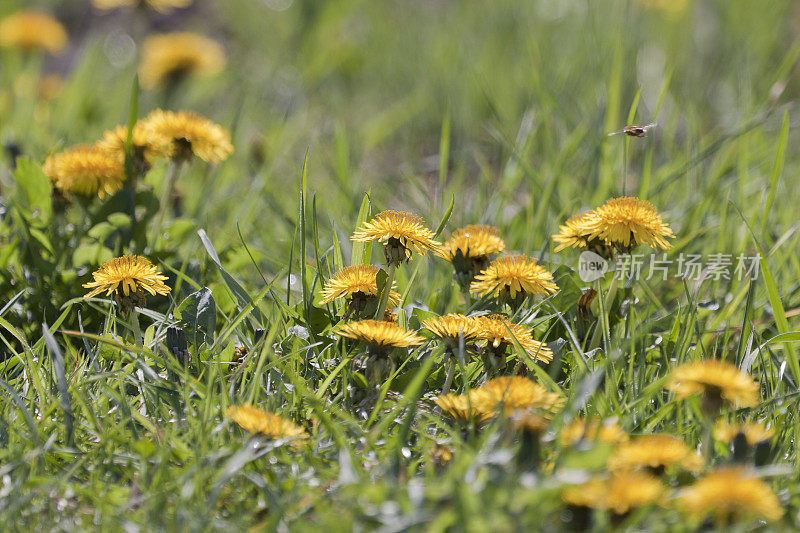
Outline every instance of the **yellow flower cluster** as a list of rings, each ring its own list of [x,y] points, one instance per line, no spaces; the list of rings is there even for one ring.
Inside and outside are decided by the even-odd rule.
[[[172,112],[157,110],[135,124],[131,132],[131,142],[134,170],[139,175],[144,174],[155,160],[162,157],[169,157],[181,162],[194,154],[201,159],[214,163],[224,160],[233,152],[229,134],[220,126],[194,112]],[[77,145],[48,157],[43,166],[43,170],[57,189],[64,193],[86,196],[105,196],[120,190],[127,178],[125,167],[125,148],[128,138],[128,127],[120,125],[104,133],[103,138],[92,145]]]
[[[223,70],[226,62],[226,53],[219,43],[202,35],[189,32],[177,32],[150,36],[145,39],[142,49],[142,58],[139,70],[142,87],[148,89],[163,84],[178,82],[188,76],[193,75],[209,77],[217,74]]]
[[[242,405],[240,406],[231,406],[225,410],[225,415],[229,417],[237,424],[250,433],[259,433],[265,435],[271,439],[304,439],[308,437],[306,430],[290,421],[270,412],[264,411],[250,405]]]

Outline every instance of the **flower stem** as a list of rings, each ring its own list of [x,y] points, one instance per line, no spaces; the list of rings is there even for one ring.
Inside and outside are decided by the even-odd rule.
[[[602,290],[602,280],[598,278],[595,282],[598,295],[598,300],[600,308],[600,324],[606,357],[609,357],[610,341],[610,328],[606,306],[605,295]]]
[[[454,356],[450,354],[447,361],[447,372],[445,382],[443,386],[442,395],[448,395],[454,376],[456,367]]]
[[[385,286],[382,291],[378,308],[375,318],[375,320],[382,321],[387,307],[390,292],[394,281],[395,275],[396,265],[392,262],[388,267],[388,274]]]
[[[152,244],[154,247],[157,242],[162,230],[162,227],[179,173],[182,167],[182,162],[172,162],[167,185],[162,196],[158,211],[156,215],[154,227],[155,235],[153,235]]]
[[[143,348],[143,337],[136,309],[134,308],[129,315],[131,324],[133,331],[135,343],[138,348]]]

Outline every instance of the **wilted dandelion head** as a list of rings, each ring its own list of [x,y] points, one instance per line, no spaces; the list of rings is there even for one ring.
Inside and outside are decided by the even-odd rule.
[[[290,421],[272,413],[261,410],[250,405],[242,405],[240,406],[231,406],[225,410],[225,415],[231,418],[234,422],[247,431],[251,433],[261,433],[271,439],[304,439],[308,437],[306,430]]]
[[[728,467],[710,473],[682,492],[678,499],[678,506],[689,515],[697,519],[712,517],[724,525],[744,520],[761,519],[774,522],[783,516],[784,511],[777,497],[767,484],[754,476],[752,472],[742,467]]]
[[[613,471],[633,470],[646,468],[657,472],[672,466],[678,466],[690,471],[699,471],[702,467],[702,459],[688,446],[681,440],[674,436],[663,434],[653,434],[639,437],[628,442],[621,443],[612,454],[608,463],[608,468]]]
[[[530,331],[521,325],[510,322],[503,315],[490,315],[492,316],[475,317],[475,321],[478,329],[477,339],[486,341],[487,348],[499,355],[503,355],[508,347],[515,347],[517,342],[529,357],[546,362],[553,361],[553,352],[544,343],[534,340]]]
[[[725,361],[714,359],[707,359],[692,362],[679,367],[672,371],[667,385],[668,389],[674,392],[677,399],[684,399],[696,394],[702,395],[705,412],[712,413],[719,410],[725,401],[744,407],[755,407],[759,402],[759,386],[749,375],[741,371],[734,365]]]
[[[59,21],[47,13],[31,10],[23,10],[11,14],[0,22],[0,47],[15,48],[26,50],[45,50],[54,54],[63,50],[67,44],[68,40],[67,32]]]
[[[178,161],[186,160],[193,154],[207,162],[214,163],[225,160],[234,150],[230,140],[230,135],[221,126],[194,112],[186,111],[174,112],[157,109],[140,122],[143,131],[153,143],[162,142],[169,146],[169,153],[172,158]]]
[[[407,347],[423,344],[424,339],[413,332],[404,329],[394,322],[380,321],[368,319],[348,323],[338,327],[334,332],[341,337],[351,338],[372,346],[386,349],[390,348]]]
[[[500,257],[491,262],[488,267],[479,273],[470,287],[470,292],[477,293],[483,296],[493,294],[502,302],[520,302],[527,294],[552,294],[558,290],[558,286],[553,282],[553,276],[534,259],[524,254],[517,254]]]
[[[672,245],[665,239],[674,237],[672,230],[665,224],[653,205],[649,202],[632,197],[611,198],[603,205],[593,211],[593,215],[589,216],[582,222],[590,232],[589,239],[599,239],[610,242],[622,251],[630,251],[638,245],[644,243],[649,245],[655,249],[669,249]]]
[[[621,426],[615,421],[611,420],[587,419],[580,417],[573,420],[561,429],[561,444],[567,446],[572,445],[582,441],[607,443],[608,444],[619,444],[629,441],[629,436]]]
[[[652,503],[663,494],[664,489],[659,479],[651,475],[641,472],[628,471],[616,473],[605,479],[594,479],[582,484],[565,489],[562,495],[562,500],[569,505],[594,509],[610,511],[618,515],[624,514],[635,508]]]
[[[376,298],[380,296],[377,284],[377,275],[381,269],[373,265],[358,265],[341,268],[326,282],[322,291],[323,298],[319,304],[325,304],[340,298],[348,298],[353,299],[371,297]],[[400,294],[391,289],[388,298],[389,305],[397,305],[400,301]]]
[[[569,247],[584,248],[588,246],[592,232],[594,228],[594,219],[597,217],[593,211],[589,211],[572,217],[559,227],[560,232],[552,237],[555,242],[560,244],[555,249],[555,253]]]
[[[162,137],[154,135],[142,126],[141,123],[137,123],[132,130],[132,146],[135,165],[139,174],[144,174],[155,160],[161,157],[166,157],[170,155],[170,146]],[[105,132],[101,140],[96,143],[97,146],[120,158],[125,159],[125,146],[128,134],[128,126],[120,125],[113,129]]]
[[[152,88],[163,83],[173,83],[191,75],[212,76],[219,73],[224,68],[226,60],[225,51],[219,43],[202,35],[189,32],[177,32],[150,36],[146,38],[142,46],[142,57],[139,69],[139,74],[143,88]]]
[[[549,392],[542,386],[522,376],[502,376],[488,381],[477,389],[475,402],[481,412],[492,414],[498,412],[508,416],[518,412],[541,410],[547,412],[558,410],[563,406],[564,400],[559,394]]]
[[[413,251],[425,256],[430,251],[436,251],[441,244],[433,240],[434,234],[425,226],[422,218],[411,213],[388,210],[378,213],[372,220],[363,223],[350,238],[355,242],[368,242],[374,240],[384,243],[384,254],[387,264],[398,264],[411,258]]]
[[[186,8],[191,5],[192,0],[92,0],[92,4],[97,8],[101,10],[111,10],[123,7],[132,7],[140,5],[146,7],[151,8],[161,13],[169,13],[176,9]]]
[[[715,426],[713,435],[716,440],[727,443],[733,442],[737,435],[742,434],[750,446],[769,441],[775,434],[775,429],[766,427],[763,423],[757,422],[730,423],[720,420]]]
[[[501,252],[505,250],[505,243],[499,235],[497,228],[485,225],[470,225],[453,232],[448,240],[444,242],[439,252],[442,257],[449,261],[453,262],[459,254],[466,259],[484,258]]]
[[[116,154],[112,154],[96,145],[77,145],[48,157],[43,166],[43,170],[57,189],[65,193],[71,193],[86,196],[104,196],[115,192],[121,189],[126,178],[124,168],[123,159]]]
[[[462,336],[466,342],[477,340],[481,331],[478,321],[474,318],[458,314],[449,314],[438,317],[426,319],[422,320],[422,327],[441,339],[457,343]]]

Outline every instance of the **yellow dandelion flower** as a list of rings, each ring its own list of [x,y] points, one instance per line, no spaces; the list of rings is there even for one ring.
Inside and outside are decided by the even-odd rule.
[[[327,304],[338,298],[368,297],[378,297],[377,275],[381,269],[373,265],[358,265],[341,268],[326,282],[322,291],[323,298],[319,304]],[[396,305],[400,303],[400,294],[391,289],[388,299],[389,304]]]
[[[434,401],[443,411],[453,418],[459,421],[466,422],[472,420],[482,421],[491,417],[492,413],[481,410],[476,404],[477,391],[474,390],[465,394],[459,395],[448,394],[437,397]]]
[[[741,371],[734,365],[725,361],[713,359],[706,359],[692,362],[679,367],[672,371],[667,385],[668,389],[674,392],[677,399],[684,399],[699,393],[703,397],[704,409],[710,412],[717,411],[721,408],[724,400],[738,405],[742,407],[753,407],[759,404],[759,386],[749,375]]]
[[[22,10],[12,14],[0,21],[0,47],[17,48],[28,50],[42,49],[54,54],[60,52],[66,47],[68,40],[67,33],[62,24],[48,13],[32,10]]]
[[[668,249],[672,247],[666,239],[675,237],[673,231],[665,224],[653,205],[646,201],[631,197],[609,199],[604,205],[594,210],[594,215],[586,218],[582,223],[590,232],[589,239],[601,239],[612,243],[623,251],[629,251],[644,242],[655,249]]]
[[[166,157],[170,155],[170,145],[162,138],[153,135],[138,121],[132,130],[132,143],[134,159],[137,164],[146,171],[155,160],[161,157]],[[98,147],[124,159],[125,153],[125,145],[128,133],[128,126],[120,125],[113,129],[105,132],[102,139],[96,143]]]
[[[178,32],[150,36],[146,38],[142,46],[142,57],[139,69],[139,74],[143,88],[152,88],[166,82],[172,82],[180,80],[189,75],[212,76],[221,72],[225,65],[226,59],[225,51],[219,43],[202,35],[189,32]]]
[[[566,489],[562,494],[562,501],[569,505],[609,511],[619,515],[624,514],[635,508],[654,503],[665,491],[659,479],[646,473],[629,471],[612,474],[609,478],[591,480],[583,484]]]
[[[422,320],[422,327],[441,339],[457,343],[462,336],[466,342],[477,340],[481,330],[478,322],[475,318],[457,314],[449,314],[438,317],[426,319]]]
[[[724,525],[742,520],[763,519],[770,521],[777,521],[784,515],[784,511],[777,496],[765,482],[757,478],[747,469],[740,467],[729,467],[710,473],[682,492],[678,499],[679,507],[689,515],[697,519],[702,519],[709,516],[713,517]]]
[[[533,410],[554,411],[559,409],[563,406],[564,400],[559,394],[549,392],[542,386],[522,376],[502,376],[488,381],[477,389],[474,400],[480,412],[492,414],[499,411],[507,417],[519,411],[529,411]]]
[[[43,170],[56,188],[63,192],[78,194],[84,196],[104,196],[115,192],[122,188],[124,181],[126,177],[122,158],[118,157],[95,145],[77,145],[66,150],[49,156],[43,166]]]
[[[92,4],[98,9],[103,10],[111,10],[123,7],[131,7],[142,6],[150,8],[161,13],[169,13],[176,9],[182,9],[190,6],[193,0],[92,0]]]
[[[230,135],[223,128],[197,113],[184,111],[177,112],[158,110],[152,112],[140,122],[143,130],[151,141],[155,143],[163,142],[170,145],[170,155],[178,161],[187,159],[193,154],[207,162],[216,163],[225,160],[234,150],[230,140]]]
[[[425,340],[413,332],[404,329],[394,322],[378,321],[369,319],[352,322],[338,327],[335,332],[338,336],[351,338],[373,346],[384,348],[407,347],[421,345]]]
[[[774,428],[768,428],[762,423],[754,422],[734,423],[730,423],[720,420],[716,425],[714,431],[714,438],[719,441],[729,443],[733,441],[739,434],[743,434],[748,444],[752,446],[764,442],[769,441],[775,434]]]
[[[523,299],[526,294],[552,294],[558,290],[558,286],[554,283],[551,273],[537,263],[535,259],[523,254],[517,254],[500,257],[491,262],[489,266],[478,274],[470,287],[470,292],[477,293],[483,296],[491,294],[499,298],[505,294],[514,301],[519,293]]]
[[[561,429],[561,439],[562,445],[566,446],[573,445],[583,440],[591,442],[598,442],[610,444],[619,444],[629,441],[629,436],[617,422],[610,420],[601,420],[595,419],[589,420],[580,417],[573,420]]]
[[[449,446],[437,443],[431,447],[429,452],[433,463],[440,467],[445,465],[451,461],[455,451]]]
[[[582,214],[574,216],[566,221],[565,224],[559,227],[560,232],[552,237],[555,242],[560,244],[553,251],[558,252],[569,247],[582,248],[586,248],[589,242],[594,226],[596,215],[593,211],[589,211]]]
[[[529,357],[550,363],[553,359],[553,352],[544,343],[534,340],[530,331],[520,324],[511,323],[501,315],[493,315],[474,318],[479,330],[478,339],[486,341],[488,350],[501,357],[505,354],[507,347],[516,347],[515,340]]]
[[[608,468],[613,471],[619,471],[646,468],[658,471],[671,466],[679,466],[690,471],[699,471],[702,467],[702,459],[681,440],[674,436],[663,434],[653,434],[639,437],[633,440],[620,444],[609,459]]]
[[[82,286],[92,290],[83,297],[88,298],[106,291],[106,295],[122,292],[125,296],[143,291],[153,295],[167,295],[171,289],[162,282],[169,278],[160,274],[157,267],[144,257],[138,256],[123,256],[104,263],[93,275],[94,280]]]
[[[242,405],[240,406],[231,406],[225,410],[225,415],[230,418],[242,428],[251,433],[260,433],[265,435],[271,439],[304,439],[308,437],[306,430],[290,421],[272,413],[261,410],[250,405]]]
[[[485,225],[470,225],[453,232],[449,239],[445,241],[438,253],[446,260],[453,262],[459,255],[466,259],[484,258],[505,251],[505,243],[499,235],[497,228]]]
[[[411,213],[394,211],[379,212],[370,222],[364,222],[351,238],[354,242],[368,242],[376,239],[384,245],[384,253],[387,264],[398,264],[411,258],[413,251],[425,257],[428,251],[436,251],[441,244],[433,240],[434,234],[425,226],[422,218]]]

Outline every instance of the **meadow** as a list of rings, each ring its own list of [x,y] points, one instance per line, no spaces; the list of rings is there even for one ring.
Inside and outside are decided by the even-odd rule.
[[[4,0],[0,7],[0,528],[9,531],[318,531],[751,531],[800,529],[800,417],[800,268],[796,181],[800,168],[795,105],[800,94],[800,4],[790,0],[64,0]]]

